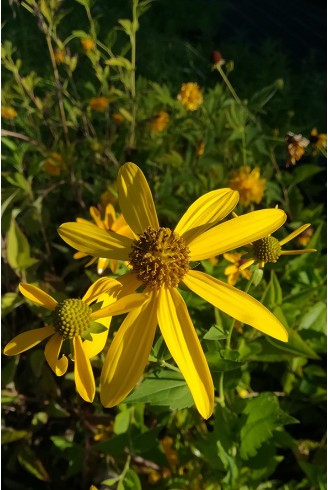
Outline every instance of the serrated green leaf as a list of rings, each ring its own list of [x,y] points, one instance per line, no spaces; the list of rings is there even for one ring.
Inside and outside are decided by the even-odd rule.
[[[213,325],[209,330],[204,336],[203,339],[206,340],[222,340],[227,338],[228,334],[223,327],[218,325]]]

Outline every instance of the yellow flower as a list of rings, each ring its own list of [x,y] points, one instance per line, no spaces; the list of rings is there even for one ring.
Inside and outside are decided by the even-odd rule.
[[[89,209],[91,217],[97,226],[102,229],[107,231],[111,231],[130,238],[134,238],[134,234],[126,222],[122,214],[117,217],[114,208],[111,204],[107,204],[105,211],[105,215],[104,219],[101,219],[101,213],[97,208],[93,206]],[[118,267],[118,260],[103,258],[98,258],[97,267],[98,274],[102,274],[109,265],[112,272],[115,273]],[[74,254],[73,259],[80,259],[86,257],[88,254],[79,251]],[[76,221],[80,223],[85,223],[89,224],[90,222],[82,218],[77,218]],[[97,258],[92,258],[91,261],[86,264],[86,267],[95,262]]]
[[[240,272],[256,262],[259,262],[260,267],[264,267],[267,262],[276,263],[281,255],[297,255],[307,253],[316,252],[316,249],[285,250],[282,250],[281,247],[302,233],[310,227],[310,224],[304,224],[283,239],[279,241],[275,238],[269,235],[252,243],[253,251],[253,257],[250,259],[245,261],[239,268]]]
[[[169,115],[168,113],[164,111],[160,111],[156,117],[151,121],[150,126],[151,130],[155,132],[162,132],[167,126],[169,122]]]
[[[205,144],[203,140],[201,140],[198,145],[196,149],[196,155],[199,157],[203,155],[205,150]]]
[[[183,83],[177,98],[185,108],[189,111],[196,111],[203,102],[203,98],[201,90],[198,84],[193,82]]]
[[[124,120],[124,119],[123,115],[119,112],[115,112],[112,116],[112,118],[117,125],[121,124]]]
[[[223,254],[224,258],[228,261],[234,265],[227,266],[225,269],[224,274],[228,276],[228,284],[234,286],[236,283],[240,275],[246,279],[249,280],[252,274],[249,270],[240,271],[240,267],[243,263],[245,261],[241,258],[244,253],[234,253],[227,253]]]
[[[59,176],[64,169],[65,167],[65,163],[62,157],[59,153],[54,152],[50,154],[48,158],[44,161],[43,166],[44,171],[53,176]]]
[[[94,110],[100,112],[104,112],[108,107],[110,101],[109,98],[105,97],[95,97],[97,98],[93,98],[89,99],[89,107]]]
[[[13,107],[9,106],[3,106],[2,104],[1,109],[1,117],[4,119],[8,120],[12,120],[17,116],[17,112],[16,111]]]
[[[313,144],[316,151],[319,151],[326,148],[327,146],[327,134],[322,133],[318,134],[317,128],[313,128],[311,132],[310,141],[311,144]]]
[[[93,39],[91,37],[87,37],[82,39],[81,38],[81,43],[83,48],[85,52],[89,52],[90,51],[95,47],[95,43]]]
[[[268,235],[284,223],[287,215],[280,209],[260,210],[220,223],[238,203],[238,193],[227,188],[212,191],[197,199],[181,218],[174,230],[160,226],[151,192],[143,172],[134,163],[128,163],[120,167],[117,184],[119,202],[124,218],[135,234],[135,240],[101,229],[95,225],[75,222],[62,224],[58,231],[63,240],[75,248],[93,256],[130,261],[131,271],[121,277],[136,288],[143,287],[148,300],[140,307],[130,312],[118,330],[109,348],[101,374],[100,391],[102,404],[106,407],[112,407],[120,403],[136,385],[146,366],[158,323],[169,351],[187,382],[198,410],[205,419],[212,414],[214,402],[214,388],[207,362],[183,298],[177,289],[180,283],[216,307],[240,321],[282,341],[287,341],[288,335],[282,324],[260,303],[249,295],[203,272],[195,270],[189,266],[190,262],[200,261],[226,252]]]
[[[300,160],[305,152],[305,148],[309,145],[310,141],[306,138],[299,134],[295,134],[292,132],[287,132],[285,140],[286,138],[287,149],[290,157],[286,163],[286,168],[291,164],[296,166],[296,162]]]
[[[309,242],[314,233],[314,229],[310,226],[310,227],[306,229],[297,237],[296,242],[301,246],[306,246]]]
[[[56,62],[60,64],[63,63],[65,63],[66,53],[62,50],[58,48],[57,47],[54,51],[54,57]]]
[[[140,297],[145,295],[130,294],[116,301],[122,290],[125,294],[129,292],[121,283],[109,278],[101,278],[90,287],[82,299],[65,299],[59,303],[48,294],[32,284],[20,283],[19,290],[25,297],[37,305],[52,311],[52,324],[22,333],[13,338],[5,347],[4,354],[10,356],[22,353],[37,345],[45,339],[50,337],[45,347],[45,357],[50,367],[57,376],[61,376],[66,373],[68,366],[68,359],[64,354],[59,358],[63,342],[69,339],[73,342],[74,372],[76,390],[85,401],[92,402],[95,394],[95,382],[89,358],[95,356],[104,348],[112,315],[128,311],[136,304],[140,303]],[[94,311],[90,305],[96,301],[102,301],[102,308]]]
[[[260,203],[264,195],[265,185],[266,179],[260,177],[260,171],[258,167],[255,167],[252,171],[249,166],[241,166],[238,170],[234,170],[228,183],[229,187],[233,189],[238,191],[240,196],[240,203],[245,206],[247,206],[251,203],[254,202],[258,204]]]

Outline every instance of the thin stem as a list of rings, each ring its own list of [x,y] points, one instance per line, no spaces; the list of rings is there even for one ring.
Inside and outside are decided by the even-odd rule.
[[[170,364],[163,360],[164,361],[160,361],[160,365],[163,367],[166,367],[171,370],[175,371],[179,373],[181,373],[181,371],[176,367]]]
[[[133,0],[133,5],[132,32],[130,36],[131,50],[131,67],[130,84],[131,100],[132,104],[131,109],[131,115],[132,117],[130,133],[129,142],[128,144],[129,148],[134,148],[135,144],[135,138],[136,116],[136,82],[135,78],[136,68],[136,42],[137,20],[137,0]]]

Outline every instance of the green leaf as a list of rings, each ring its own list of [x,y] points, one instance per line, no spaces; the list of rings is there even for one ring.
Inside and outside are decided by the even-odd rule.
[[[272,269],[271,273],[271,277],[267,287],[263,295],[262,299],[262,303],[270,309],[271,309],[277,305],[280,305],[282,302],[282,290],[280,284],[274,271]]]
[[[131,122],[133,121],[133,117],[132,117],[131,113],[130,113],[125,109],[121,107],[120,109],[119,107],[119,111],[122,115],[127,121]]]
[[[34,451],[27,446],[21,446],[18,453],[17,457],[19,462],[27,471],[33,475],[38,479],[42,481],[50,481],[49,475],[44,467],[42,462],[37,456]]]
[[[126,409],[116,415],[113,430],[116,435],[122,434],[124,433],[128,430],[131,418],[131,413],[130,409]]]
[[[119,66],[124,68],[128,70],[132,70],[133,68],[131,61],[126,58],[119,56],[108,59],[108,60],[105,61],[105,64],[111,66]]]
[[[123,28],[127,35],[129,35],[129,36],[133,34],[133,26],[132,22],[128,19],[119,19],[118,22]]]
[[[7,235],[7,259],[10,266],[14,269],[24,269],[29,267],[33,265],[39,261],[30,257],[30,247],[28,241],[23,233],[18,226],[14,219],[12,219],[10,225]]]
[[[312,329],[319,332],[326,333],[326,315],[327,313],[326,308],[326,304],[322,302],[319,302],[314,305],[305,313],[300,322],[299,329]]]
[[[292,179],[289,188],[290,189],[301,182],[306,180],[320,172],[324,170],[322,167],[314,165],[310,165],[306,164],[308,165],[298,166],[294,168],[293,169]]]
[[[224,328],[222,326],[218,325],[213,325],[209,330],[204,336],[203,339],[206,340],[222,340],[227,338],[228,334]]]
[[[23,430],[16,430],[9,428],[3,428],[2,431],[1,444],[7,444],[22,439],[29,438],[31,434],[27,431]]]
[[[140,490],[142,490],[142,488],[140,480],[137,473],[133,470],[129,469],[126,473],[123,480],[124,486],[125,489]]]
[[[206,352],[205,355],[209,366],[212,373],[219,372],[231,371],[239,368],[244,364],[241,362],[239,362],[239,353],[237,351],[238,357],[233,353],[230,359],[224,359],[221,354],[221,352],[226,350],[222,349],[219,354],[219,352]],[[230,352],[236,352],[235,350]]]
[[[1,299],[1,312],[3,317],[19,306],[24,303],[24,300],[22,296],[17,293],[13,292],[8,292],[3,295]]]

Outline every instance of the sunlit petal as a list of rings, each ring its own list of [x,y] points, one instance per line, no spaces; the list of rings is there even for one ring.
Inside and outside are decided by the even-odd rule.
[[[78,393],[84,400],[88,402],[92,402],[94,398],[95,392],[95,382],[91,364],[89,360],[84,351],[82,343],[80,337],[73,337],[74,355],[74,375],[76,387]]]
[[[130,250],[132,242],[133,241],[128,238],[113,232],[103,230],[91,223],[88,224],[84,223],[69,222],[61,225],[58,230],[59,234],[64,241],[77,250],[93,256],[103,258],[101,257],[121,260],[128,260]]]
[[[94,282],[89,288],[83,297],[82,300],[88,304],[89,304],[96,300],[101,294],[105,293],[109,293],[112,291],[116,291],[122,287],[119,282],[111,278],[107,277],[103,277]]]
[[[100,333],[91,333],[91,340],[86,339],[83,343],[83,348],[85,353],[88,358],[94,357],[103,350],[106,344],[109,329],[112,318],[111,315],[103,318],[98,319],[97,322],[102,325],[107,329]],[[97,302],[101,302],[103,308],[115,302],[116,301],[116,297],[113,293],[109,294],[104,294],[98,297]],[[121,284],[119,289],[117,287],[116,296],[121,288]]]
[[[270,234],[280,227],[286,221],[286,215],[283,210],[275,209],[266,209],[255,211],[232,219],[218,225],[195,238],[188,245],[190,252],[190,261],[203,260],[226,252],[245,245],[246,244],[264,237]]]
[[[47,361],[49,365],[53,371],[57,376],[61,376],[65,374],[67,370],[68,364],[68,358],[64,355],[59,359],[58,359],[62,345],[63,341],[63,337],[59,334],[55,333],[48,341],[45,347],[45,356]]]
[[[4,349],[4,354],[8,356],[16,355],[26,351],[32,348],[51,335],[55,332],[53,326],[44,326],[46,327],[39,328],[24,332],[20,334],[15,337],[8,343]]]
[[[169,350],[185,379],[191,392],[197,408],[201,415],[206,419],[210,417],[213,411],[214,401],[214,388],[213,383],[207,362],[184,301],[177,290],[162,288],[159,293],[158,322],[164,339]]]
[[[212,304],[216,307],[239,321],[247,324],[272,337],[284,342],[288,342],[288,334],[284,327],[273,314],[258,301],[249,295],[225,283],[202,272],[190,270],[183,280],[186,286],[205,300]]]
[[[37,287],[31,284],[21,282],[19,285],[19,289],[22,294],[28,299],[37,305],[38,305],[51,310],[54,310],[58,304],[56,300],[46,293]]]
[[[133,293],[117,300],[117,301],[112,304],[94,312],[91,314],[91,318],[95,320],[109,316],[120,315],[128,312],[134,309],[139,307],[147,301],[149,300],[149,295],[141,293]]]
[[[182,217],[174,230],[188,243],[199,235],[213,226],[217,225],[219,221],[226,217],[238,203],[238,192],[232,190],[228,188],[224,188],[209,192],[197,199],[188,209]]]
[[[251,259],[242,264],[239,268],[240,271],[242,271],[249,267],[253,264],[255,263],[255,259]]]
[[[79,259],[83,258],[87,256],[88,255],[82,252],[76,252],[75,254],[74,252],[73,258],[75,259]]]
[[[279,241],[280,245],[282,246],[293,239],[294,238],[301,234],[304,231],[312,225],[310,224],[305,224],[298,228],[288,235],[283,239]]]
[[[102,404],[106,407],[111,407],[120,403],[129,393],[134,388],[141,376],[147,363],[156,330],[157,322],[157,302],[156,293],[152,293],[152,299],[141,307],[129,313],[116,334],[108,351],[102,370],[100,382],[100,395]]]
[[[131,229],[124,218],[123,214],[121,214],[121,216],[120,214],[114,223],[113,222],[112,231],[113,231],[119,234],[121,234],[129,238],[134,239],[136,238],[136,236]]]
[[[130,162],[125,164],[120,168],[117,180],[118,196],[121,210],[127,223],[136,234],[142,234],[148,226],[158,229],[159,225],[156,210],[150,188],[144,175],[140,168]]]
[[[97,264],[97,272],[98,274],[102,274],[107,267],[110,261],[110,259],[104,258],[99,258]],[[114,262],[118,263],[117,261]]]

